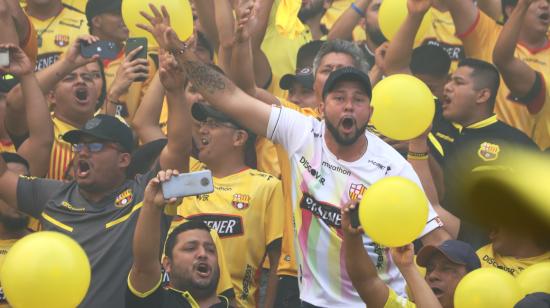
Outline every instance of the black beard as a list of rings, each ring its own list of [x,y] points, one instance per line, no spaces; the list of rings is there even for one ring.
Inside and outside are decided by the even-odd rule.
[[[349,146],[355,143],[365,132],[367,128],[368,124],[366,124],[362,127],[356,130],[356,132],[354,136],[348,139],[343,138],[339,133],[336,127],[329,121],[325,119],[326,126],[328,130],[339,145],[345,146]]]
[[[12,232],[19,231],[27,227],[29,221],[29,217],[25,215],[21,215],[20,217],[10,217],[2,215],[0,217],[0,223],[3,224],[4,228],[8,231]]]
[[[383,34],[380,29],[371,29],[366,27],[365,29],[365,33],[366,31],[368,37],[372,40],[372,42],[378,46],[379,46],[385,42],[387,41],[387,39]]]
[[[220,274],[218,266],[213,271],[213,276],[209,283],[205,285],[196,283],[187,277],[180,276],[175,273],[174,272],[170,273],[170,282],[177,290],[186,291],[190,292],[193,297],[198,300],[207,298],[211,296],[215,296]]]
[[[325,10],[323,6],[324,2],[323,0],[313,0],[319,2],[313,2],[311,6],[308,8],[301,8],[298,13],[298,16],[301,22],[305,23],[308,20],[320,14],[323,14]]]

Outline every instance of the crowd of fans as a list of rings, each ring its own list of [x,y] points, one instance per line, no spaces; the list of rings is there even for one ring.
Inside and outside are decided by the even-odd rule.
[[[505,161],[522,148],[546,156],[550,148],[550,2],[544,0],[406,0],[407,15],[394,36],[388,41],[378,23],[381,0],[192,0],[194,32],[190,39],[179,38],[170,23],[181,16],[145,0],[139,27],[151,34],[146,57],[137,57],[142,48],[126,51],[127,41],[132,35],[123,21],[122,0],[0,0],[0,53],[8,53],[9,63],[0,67],[0,252],[3,257],[15,242],[30,233],[49,229],[69,235],[83,247],[90,261],[93,277],[81,307],[400,307],[452,307],[455,287],[466,274],[481,267],[495,267],[516,276],[531,265],[550,261],[550,218],[540,214],[522,197],[484,200],[475,207],[464,191],[476,172],[500,172],[514,177]],[[362,196],[376,180],[396,175],[412,180],[423,189],[430,203],[426,226],[414,244],[390,249],[375,242],[350,220]],[[373,89],[380,80],[394,74],[411,74],[426,83],[435,98],[436,111],[431,128],[413,140],[391,140],[370,125]],[[161,185],[179,174],[208,169],[212,173],[215,192],[165,201]],[[84,46],[107,40],[118,54],[114,59],[83,55]],[[432,20],[422,37],[416,36],[426,15]],[[548,294],[538,293],[534,301],[550,303]],[[2,294],[0,306],[9,307],[9,299]]]

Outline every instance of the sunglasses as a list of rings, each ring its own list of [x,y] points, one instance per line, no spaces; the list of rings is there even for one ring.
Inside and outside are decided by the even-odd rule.
[[[118,147],[114,145],[110,145],[109,143],[93,142],[91,143],[81,143],[73,144],[72,147],[73,152],[77,153],[81,153],[84,149],[85,148],[91,153],[96,153],[101,151],[106,147],[110,147],[120,151]]]

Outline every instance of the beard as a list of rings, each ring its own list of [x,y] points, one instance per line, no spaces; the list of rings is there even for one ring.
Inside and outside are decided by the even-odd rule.
[[[201,299],[206,298],[216,293],[217,286],[220,274],[218,265],[212,268],[212,274],[210,279],[206,280],[198,281],[193,279],[191,273],[177,267],[178,266],[174,267],[175,264],[172,264],[172,270],[169,274],[171,283],[176,289],[181,290],[186,290],[190,292],[193,297],[197,299]]]
[[[322,14],[325,10],[323,6],[324,2],[324,0],[312,0],[311,4],[307,6],[302,6],[298,13],[298,18],[299,16],[300,21],[305,22],[310,19],[318,15],[318,14]]]
[[[341,135],[338,131],[337,127],[332,124],[329,120],[325,119],[326,126],[328,130],[338,144],[344,146],[349,146],[353,144],[365,133],[366,129],[367,129],[368,123],[363,126],[359,128],[356,128],[355,132],[351,137],[345,137]],[[354,123],[355,127],[358,127],[357,126],[354,119]]]
[[[378,46],[382,44],[387,41],[387,39],[383,34],[379,28],[374,29],[369,27],[365,27],[365,31],[368,37]]]

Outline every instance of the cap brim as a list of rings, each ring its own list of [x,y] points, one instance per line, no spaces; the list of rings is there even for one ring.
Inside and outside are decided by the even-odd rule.
[[[296,80],[296,76],[291,74],[285,74],[281,79],[279,83],[280,88],[284,90],[290,90],[292,86],[292,85]]]
[[[230,123],[238,127],[242,127],[231,118],[225,114],[207,105],[199,103],[195,103],[192,107],[191,112],[193,118],[198,121],[202,122],[206,121],[209,117],[221,122]]]
[[[432,245],[429,245],[425,246],[421,249],[420,250],[417,255],[416,262],[419,266],[426,267],[429,261],[433,256],[435,253],[439,253],[445,256],[447,259],[456,264],[462,265],[466,265],[466,263],[461,261],[458,261],[453,258],[446,253],[446,252],[442,250],[438,247]]]
[[[331,80],[327,80],[325,87],[323,91],[323,99],[331,92],[333,91],[335,87],[339,82],[346,81],[356,81],[362,84],[369,98],[372,98],[372,86],[369,79],[367,75],[362,75],[356,72],[349,71],[347,72],[341,72]],[[333,74],[338,71],[336,71],[331,74]],[[330,79],[330,75],[329,78]]]
[[[71,144],[75,144],[79,142],[82,138],[82,137],[87,136],[99,139],[101,140],[117,142],[108,136],[105,136],[100,134],[96,134],[92,132],[90,132],[79,130],[73,130],[64,134],[62,137],[63,140]]]

